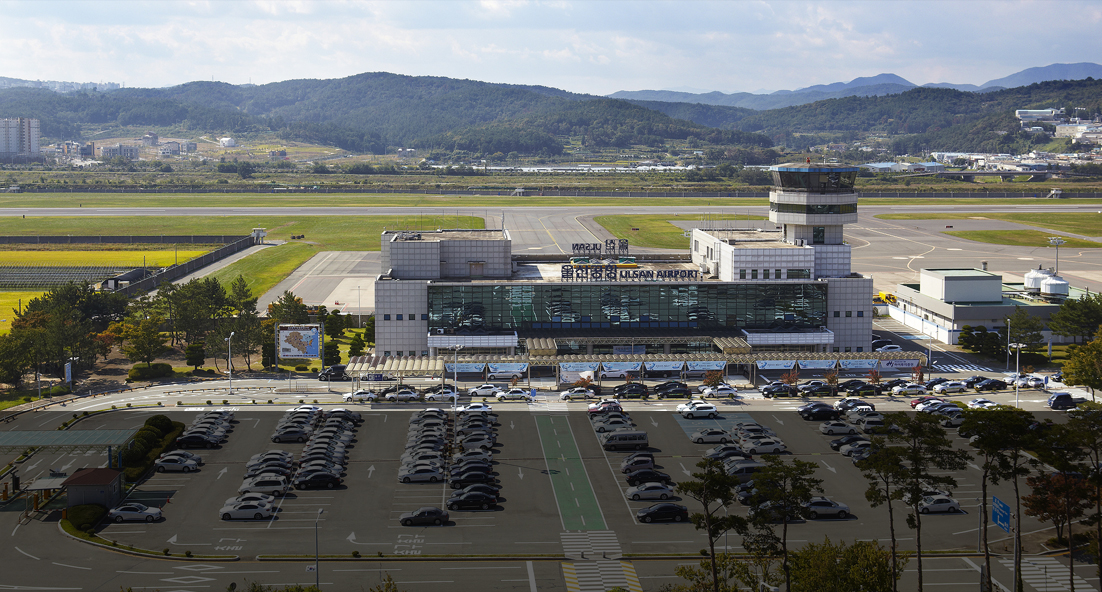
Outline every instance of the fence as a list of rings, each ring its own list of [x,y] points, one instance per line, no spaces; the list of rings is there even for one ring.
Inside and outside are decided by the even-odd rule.
[[[163,283],[172,281],[189,274],[208,265],[254,245],[256,240],[254,236],[250,235],[245,237],[237,237],[237,240],[216,250],[197,258],[181,264],[168,267],[148,278],[132,283],[126,287],[116,290],[116,292],[131,296],[139,292],[144,292],[152,290]]]
[[[70,282],[98,284],[105,280],[131,270],[131,266],[0,266],[0,289],[7,290],[19,290],[40,289],[45,290],[66,285]]]
[[[148,236],[138,235],[63,236],[51,235],[47,236],[33,235],[21,236],[0,236],[0,244],[149,244],[163,243],[168,244],[225,244],[242,239],[240,235],[152,235]]]

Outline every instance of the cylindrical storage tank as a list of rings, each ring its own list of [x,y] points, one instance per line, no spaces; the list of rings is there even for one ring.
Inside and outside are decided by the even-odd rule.
[[[1024,286],[1026,291],[1033,292],[1039,292],[1041,288],[1041,283],[1046,279],[1052,276],[1052,272],[1040,268],[1027,272],[1024,277]]]
[[[1069,293],[1069,283],[1059,276],[1054,275],[1042,281],[1040,290],[1043,295],[1049,296],[1066,297]]]

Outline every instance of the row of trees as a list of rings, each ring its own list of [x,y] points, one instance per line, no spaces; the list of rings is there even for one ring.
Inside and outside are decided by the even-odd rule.
[[[886,550],[874,542],[809,544],[796,551],[788,550],[788,523],[809,517],[804,503],[822,492],[822,480],[815,477],[818,465],[803,460],[766,456],[764,468],[755,475],[755,508],[766,502],[771,511],[752,512],[749,519],[728,513],[738,481],[726,474],[721,463],[705,459],[691,480],[677,485],[678,493],[698,502],[702,509],[689,517],[708,537],[707,557],[697,566],[680,566],[676,573],[689,583],[671,587],[676,591],[728,591],[784,583],[789,591],[854,590],[897,592],[897,582],[913,554],[899,551],[896,523],[900,511],[908,528],[914,530],[918,591],[923,590],[922,497],[930,489],[952,490],[957,484],[951,473],[973,465],[981,474],[985,589],[992,589],[988,535],[988,486],[1005,482],[1012,484],[1014,524],[1020,524],[1022,513],[1051,523],[1068,546],[1069,584],[1074,590],[1072,524],[1092,511],[1083,522],[1094,526],[1094,543],[1089,552],[1098,560],[1098,542],[1102,533],[1102,405],[1089,403],[1069,412],[1067,424],[1040,423],[1029,411],[1004,406],[983,410],[965,409],[962,433],[974,434],[971,451],[956,449],[937,419],[929,414],[885,413],[886,433],[873,438],[873,453],[858,464],[867,482],[865,497],[872,506],[886,509],[891,543]],[[716,554],[716,543],[731,532],[740,537],[746,555]],[[1021,549],[1021,530],[1014,529],[1014,549]],[[1021,552],[1015,553],[1015,572],[1021,574]],[[1019,485],[1024,480],[1033,492],[1023,496]],[[1020,577],[1015,590],[1024,591]]]

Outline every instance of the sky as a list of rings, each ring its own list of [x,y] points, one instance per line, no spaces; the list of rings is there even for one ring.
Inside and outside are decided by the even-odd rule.
[[[482,0],[418,1],[189,0],[125,1],[0,0],[0,76],[33,80],[121,83],[128,87],[166,87],[197,80],[260,84],[302,78],[337,78],[378,71],[552,87],[602,96],[621,90],[667,89],[692,91],[759,92],[849,81],[857,77],[893,72],[916,84],[939,82],[979,84],[1039,65],[1102,61],[1102,2],[1095,0],[1004,1],[958,0],[803,1],[683,0],[676,2],[609,0],[571,1]]]

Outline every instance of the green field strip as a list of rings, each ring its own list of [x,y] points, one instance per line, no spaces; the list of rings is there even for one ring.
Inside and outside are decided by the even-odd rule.
[[[566,416],[534,415],[544,456],[564,530],[607,530],[604,518],[584,465],[575,439]]]

